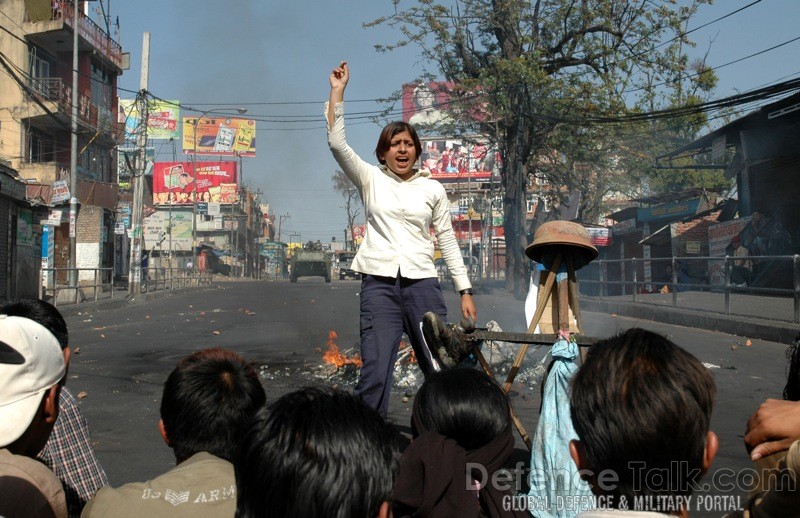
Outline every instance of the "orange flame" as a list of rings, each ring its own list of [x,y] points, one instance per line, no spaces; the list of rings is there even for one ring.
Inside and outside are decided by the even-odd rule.
[[[349,358],[345,354],[341,353],[335,342],[338,335],[334,330],[330,330],[327,345],[327,349],[323,356],[324,362],[328,364],[333,365],[340,368],[346,365],[353,365],[358,367],[362,366],[362,361],[359,355],[357,354]]]
[[[417,363],[417,359],[416,358],[415,353],[412,348],[408,356],[408,362],[409,364],[413,364]],[[399,346],[399,350],[402,351],[408,347],[411,347],[403,340],[402,339]]]

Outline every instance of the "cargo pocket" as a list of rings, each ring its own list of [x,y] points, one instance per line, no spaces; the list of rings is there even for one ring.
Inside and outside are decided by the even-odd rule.
[[[366,362],[377,359],[377,345],[373,325],[373,313],[365,312],[360,315],[360,347],[362,360],[366,363]]]

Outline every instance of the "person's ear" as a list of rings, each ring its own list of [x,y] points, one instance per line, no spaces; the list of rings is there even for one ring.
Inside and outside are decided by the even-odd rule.
[[[71,348],[68,346],[62,350],[62,352],[64,359],[66,368],[68,369],[71,356]]]
[[[61,384],[56,384],[46,391],[44,399],[44,411],[43,416],[46,423],[51,425],[55,423],[58,417],[59,411],[59,401],[61,386]]]
[[[380,518],[392,518],[393,514],[390,505],[388,501],[384,501],[381,505],[379,509],[377,517]]]
[[[166,428],[164,424],[163,419],[160,419],[158,425],[159,431],[165,443],[168,447],[171,447],[171,444]]]
[[[569,444],[569,448],[570,454],[573,460],[579,471],[584,470],[590,469],[586,457],[585,450],[580,440],[571,440]]]
[[[701,475],[705,475],[709,470],[718,450],[719,444],[718,437],[713,431],[709,431],[707,434],[702,463],[703,461]]]

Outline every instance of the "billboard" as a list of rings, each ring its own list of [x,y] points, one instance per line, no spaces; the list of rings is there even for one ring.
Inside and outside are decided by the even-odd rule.
[[[450,82],[426,82],[422,83],[407,83],[402,86],[401,100],[402,110],[402,120],[414,126],[419,126],[418,130],[427,131],[435,130],[439,126],[452,125],[453,121],[451,114],[456,113],[461,117],[475,121],[484,121],[489,118],[487,112],[484,97],[481,92],[476,90],[468,91]]]
[[[478,141],[470,143],[464,143],[460,140],[446,139],[425,139],[421,141],[422,149],[418,165],[421,171],[428,171],[433,179],[454,181],[487,180],[499,172],[500,162],[499,153],[485,141]]]
[[[237,178],[237,162],[158,162],[154,164],[153,181],[153,199],[155,205],[192,205],[195,201],[199,202],[231,204],[237,202],[238,193]]]
[[[255,120],[223,116],[205,116],[201,118],[193,117],[183,117],[183,154],[193,154],[227,156],[240,155],[238,156],[254,157],[256,149],[256,124]]]
[[[148,114],[147,135],[148,139],[162,139],[179,138],[179,130],[178,123],[180,114],[179,101],[160,100],[148,99]],[[140,117],[139,108],[135,100],[129,100],[119,99],[119,113],[118,122],[125,122],[125,140],[133,143],[136,139]]]
[[[183,209],[172,211],[171,215],[168,211],[158,211],[144,218],[143,225],[144,243],[142,247],[146,250],[169,250],[171,245],[173,251],[192,251],[192,211]]]

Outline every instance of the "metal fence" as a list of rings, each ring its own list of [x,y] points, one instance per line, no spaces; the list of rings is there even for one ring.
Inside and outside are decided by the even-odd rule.
[[[619,301],[623,301],[759,318],[796,323],[800,322],[800,255],[777,256],[741,256],[709,257],[635,258],[612,260],[596,260],[579,271],[582,296]]]
[[[56,306],[60,305],[102,300],[126,295],[129,289],[125,286],[115,288],[113,268],[44,268],[42,272],[42,283],[40,298],[49,302]],[[151,267],[144,271],[141,283],[141,292],[146,293],[169,289],[205,286],[212,284],[212,273],[184,268]]]

